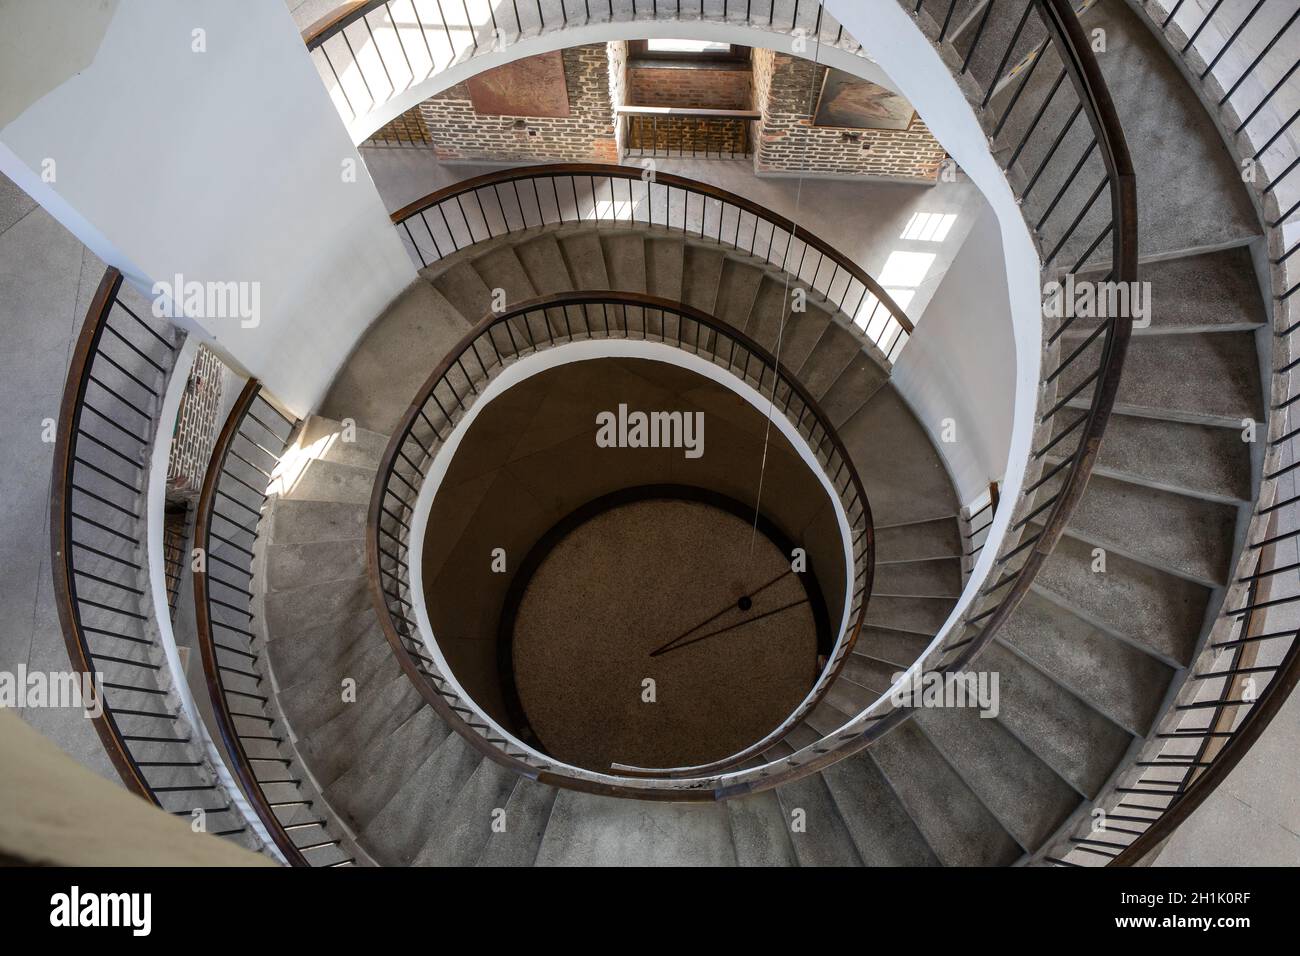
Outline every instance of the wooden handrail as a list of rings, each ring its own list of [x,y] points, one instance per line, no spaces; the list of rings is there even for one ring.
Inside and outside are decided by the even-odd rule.
[[[386,637],[401,666],[426,702],[479,752],[521,774],[555,785],[604,795],[671,800],[718,800],[736,791],[699,786],[678,773],[687,769],[700,775],[734,765],[767,748],[811,712],[838,678],[864,626],[874,575],[874,529],[867,495],[847,450],[816,400],[787,368],[745,333],[687,304],[642,293],[598,292],[543,296],[519,303],[501,315],[490,313],[477,322],[446,355],[418,391],[393,434],[383,456],[369,506],[367,525],[367,563],[372,600]],[[380,530],[393,472],[408,438],[437,389],[477,343],[499,326],[533,313],[596,304],[616,305],[675,314],[682,320],[694,321],[748,350],[779,376],[819,422],[830,445],[846,469],[854,501],[861,503],[861,517],[849,521],[862,523],[862,570],[844,583],[850,597],[855,594],[857,577],[862,577],[863,598],[845,639],[819,681],[821,689],[787,718],[778,729],[747,749],[700,768],[676,768],[662,772],[640,771],[628,777],[679,781],[681,788],[658,790],[595,782],[557,772],[542,771],[492,745],[448,702],[419,667],[392,619],[382,564]],[[802,767],[777,775],[752,789],[765,789],[804,774]]]
[[[310,865],[289,836],[270,805],[257,779],[229,708],[219,671],[210,610],[207,560],[193,574],[193,586],[197,637],[206,683],[219,732],[242,789],[275,844],[290,865],[305,867]],[[261,388],[258,379],[250,378],[236,400],[215,442],[197,506],[194,541],[206,557],[209,552],[209,535],[218,487],[232,443]]]
[[[92,300],[72,354],[60,407],[55,444],[50,507],[50,540],[54,598],[70,661],[74,669],[84,674],[96,674],[82,623],[72,565],[72,523],[71,490],[76,441],[91,369],[107,320],[124,278],[116,268],[108,267]],[[159,806],[161,802],[150,786],[127,744],[112,712],[104,698],[104,687],[97,688],[104,712],[91,721],[110,760],[128,790]]]
[[[914,325],[885,289],[863,269],[820,237],[759,203],[716,186],[673,174],[656,171],[652,180],[654,184],[679,189],[730,205],[776,227],[815,250],[860,284],[878,300],[908,335],[914,331]],[[510,168],[482,174],[442,188],[410,203],[390,215],[394,226],[445,201],[481,188],[519,182],[524,180],[576,176],[642,181],[648,172],[641,167],[598,163],[555,163]]]

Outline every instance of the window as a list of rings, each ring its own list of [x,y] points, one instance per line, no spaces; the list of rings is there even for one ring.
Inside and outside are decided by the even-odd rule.
[[[629,41],[629,58],[633,60],[670,60],[688,62],[710,63],[735,62],[748,63],[750,48],[716,41],[681,39],[646,39]]]

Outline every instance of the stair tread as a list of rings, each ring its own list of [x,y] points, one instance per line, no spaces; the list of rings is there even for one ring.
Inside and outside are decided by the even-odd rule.
[[[499,818],[498,811],[504,811],[518,776],[511,769],[484,757],[460,792],[448,806],[438,832],[431,835],[413,861],[416,866],[467,866],[476,862],[485,845],[494,836],[492,828]],[[504,823],[509,827],[510,821],[506,816]]]
[[[957,558],[963,553],[959,527],[954,515],[947,515],[884,528],[877,518],[875,533],[876,558],[878,566],[885,563],[944,558]]]
[[[1251,495],[1250,445],[1242,439],[1241,428],[1229,428],[1140,417],[1120,414],[1111,416],[1094,473],[1126,478],[1175,491],[1247,502]],[[1058,463],[1061,459],[1050,454],[1046,458],[1050,465]]]
[[[532,285],[539,295],[549,295],[572,291],[574,287],[558,241],[553,234],[546,233],[530,240],[522,242],[516,247],[516,252]]]
[[[1098,630],[1086,621],[1031,590],[999,633],[998,639],[1024,656],[1133,734],[1145,734],[1151,727],[1173,673],[1169,666],[1125,642]]]
[[[373,322],[334,379],[320,407],[320,414],[335,420],[353,418],[359,426],[387,435],[396,429],[411,400],[432,371],[469,329],[468,319],[427,281],[422,279],[413,283]]]
[[[872,591],[874,595],[917,595],[931,597],[959,597],[963,584],[960,558],[953,557],[922,561],[915,561],[875,565]]]
[[[333,808],[347,819],[355,832],[360,833],[447,735],[451,731],[430,707],[422,707],[391,734],[362,751],[357,760],[325,788],[325,796]]]
[[[870,503],[876,525],[888,525],[915,522],[955,515],[959,506],[946,469],[927,432],[892,385],[885,385],[840,428],[840,436],[857,469]],[[887,554],[880,552],[879,557],[884,560]]]
[[[727,809],[721,805],[699,803],[683,804],[654,801],[634,801],[564,790],[557,794],[536,861],[537,866],[734,866],[735,858]]]
[[[481,757],[459,733],[450,733],[405,782],[359,835],[359,843],[382,865],[409,865],[426,842],[438,834],[445,812],[478,765]]]
[[[748,796],[725,801],[738,866],[795,866],[799,863],[790,839],[783,809],[775,792],[770,790]]]
[[[611,289],[639,293],[645,293],[647,285],[645,240],[639,232],[608,232],[602,238],[602,246]]]
[[[821,775],[864,863],[869,866],[937,866],[939,861],[878,767],[866,754],[858,754],[839,762],[823,771]]]
[[[1261,419],[1262,411],[1259,387],[1259,366],[1252,332],[1209,332],[1133,337],[1129,343],[1124,370],[1116,396],[1117,412],[1239,427],[1244,419]],[[1062,397],[1096,370],[1096,364],[1082,357],[1063,372],[1060,384]],[[1089,386],[1071,403],[1081,407],[1092,391]]]
[[[1069,522],[1068,532],[1090,542],[1127,553],[1143,562],[1182,573],[1209,584],[1222,584],[1229,575],[1237,513],[1237,507],[1095,475],[1090,480],[1084,496]]]
[[[983,652],[976,665],[979,670],[997,674],[999,682],[999,721],[1078,791],[1090,797],[1095,796],[1114,768],[1123,757],[1131,741],[1130,735],[1048,676],[995,642]]]
[[[492,832],[484,845],[476,862],[477,866],[531,866],[535,863],[558,791],[556,788],[537,783],[519,776],[505,805],[506,826],[503,832]]]
[[[1081,797],[1046,764],[992,717],[983,717],[975,708],[921,708],[916,718],[921,729],[1004,828],[1026,852],[1038,849],[1078,806]]]
[[[1058,601],[1087,619],[1167,659],[1187,664],[1203,621],[1211,593],[1208,588],[1112,553],[1106,555],[1106,573],[1093,573],[1093,547],[1066,535],[1045,563],[1035,582],[1035,586],[1054,595]]]
[[[781,786],[775,789],[783,811],[784,822],[800,866],[861,866],[862,862],[850,833],[821,774],[813,774]]]
[[[917,827],[939,860],[947,866],[976,866],[1009,865],[1021,855],[1020,848],[920,730],[909,721],[882,737],[867,752],[888,781]]]

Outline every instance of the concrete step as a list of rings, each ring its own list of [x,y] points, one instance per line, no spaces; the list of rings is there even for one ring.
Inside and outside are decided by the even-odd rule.
[[[877,766],[865,752],[843,760],[824,771],[821,775],[861,858],[867,866],[937,866],[939,861]]]
[[[471,261],[459,260],[429,276],[433,288],[440,293],[447,302],[461,314],[469,325],[475,324],[491,312],[493,300],[492,286],[487,283]]]
[[[1169,259],[1141,263],[1138,273],[1139,282],[1150,282],[1150,327],[1133,329],[1136,337],[1172,332],[1249,331],[1266,323],[1267,316],[1249,247],[1240,245],[1227,249]],[[1090,331],[1096,327],[1098,319],[1077,318],[1069,331]],[[1102,279],[1101,272],[1085,277]]]
[[[306,450],[313,458],[328,462],[366,468],[376,472],[389,441],[389,434],[373,431],[360,426],[353,422],[346,428],[342,422],[319,415],[312,415],[305,420],[296,441],[297,448]]]
[[[309,459],[302,466],[296,477],[286,480],[285,496],[298,500],[326,501],[368,506],[377,470],[372,466],[361,466],[337,463],[322,459]]]
[[[536,783],[521,777],[516,777],[514,787],[506,803],[506,829],[502,832],[491,832],[476,862],[477,866],[533,866],[547,827],[554,802],[559,791],[555,788]]]
[[[798,861],[782,806],[775,791],[767,790],[750,796],[728,800],[726,804],[737,863],[741,866],[798,866]]]
[[[868,605],[866,622],[874,627],[894,629],[927,636],[935,635],[946,620],[954,602],[949,598],[892,597],[873,594]]]
[[[718,299],[718,291],[725,258],[724,252],[719,248],[691,243],[685,245],[683,263],[682,296],[684,303],[712,315]]]
[[[537,291],[529,278],[527,271],[511,245],[501,245],[486,252],[473,260],[474,267],[490,290],[504,290],[506,309],[537,296]]]
[[[1009,865],[1021,855],[1020,848],[913,721],[909,721],[879,739],[867,752],[885,777],[937,858],[946,866],[986,866]]]
[[[1134,735],[1144,735],[1151,727],[1173,674],[1173,668],[1141,650],[1102,631],[1037,592],[1031,591],[999,634],[998,639]]]
[[[876,524],[881,527],[918,522],[955,515],[959,506],[948,474],[926,431],[894,388],[886,384],[840,428],[840,436],[856,466],[869,499]],[[915,555],[880,552],[878,556],[883,560]],[[923,552],[917,556],[940,556]]]
[[[814,347],[797,371],[800,382],[819,404],[839,377],[850,364],[861,358],[861,344],[854,334],[836,321],[826,323]]]
[[[861,866],[862,862],[850,833],[831,793],[821,775],[814,774],[776,788],[776,793],[783,812],[783,820],[800,866]]]
[[[1128,733],[1043,673],[995,642],[982,653],[975,666],[976,671],[999,674],[999,712],[996,719],[1081,794],[1094,797],[1123,756],[1132,739]]]
[[[335,540],[321,540],[298,544],[283,545],[271,543],[266,546],[266,587],[268,592],[280,592],[315,583],[339,580],[345,581],[367,574],[365,538]]]
[[[889,563],[949,558],[961,559],[962,547],[960,530],[954,514],[902,524],[886,526],[877,518],[875,532],[876,557],[878,570]]]
[[[536,861],[537,866],[730,866],[736,863],[727,808],[718,804],[681,804],[652,801],[634,801],[564,790],[557,794]]]
[[[865,656],[893,665],[900,670],[905,669],[921,655],[932,639],[930,636],[889,629],[865,626],[854,646],[854,654]]]
[[[378,624],[373,609],[368,607],[358,612],[295,632],[280,639],[269,640],[266,644],[266,654],[278,688],[283,691],[320,673],[324,669],[342,665],[338,662],[361,644],[363,635]]]
[[[335,420],[353,418],[359,426],[388,435],[396,429],[410,402],[426,379],[470,327],[467,318],[424,279],[411,284],[372,324],[336,376],[318,412]]]
[[[842,675],[845,680],[869,691],[865,696],[868,700],[857,709],[863,709],[880,696],[888,692],[894,681],[894,676],[900,669],[887,662],[877,660],[855,653],[846,659]]]
[[[1069,533],[1082,540],[1174,573],[1185,575],[1208,585],[1224,584],[1229,574],[1238,507],[1094,475],[1090,480],[1084,498],[1069,521]]]
[[[563,234],[559,240],[573,287],[578,290],[594,290],[611,288],[598,235],[593,231],[576,231]]]
[[[286,640],[310,629],[357,614],[371,607],[368,577],[363,576],[351,580],[315,583],[290,590],[266,594],[264,600],[264,628],[268,641]],[[321,631],[312,631],[320,636]]]
[[[518,777],[512,770],[492,760],[484,758],[456,798],[449,806],[438,832],[431,835],[415,859],[413,866],[467,866],[475,863],[492,835],[493,825],[504,825],[508,828],[512,821],[507,816],[507,804]]]
[[[348,821],[354,832],[361,832],[366,826],[451,731],[429,707],[421,707],[385,738],[372,744],[360,753],[350,768],[338,776],[325,790],[325,795],[332,807]]]
[[[269,513],[270,521],[266,538],[280,547],[328,541],[360,540],[365,534],[368,503],[316,501],[281,498],[275,501]]]
[[[347,653],[337,658],[332,666],[322,668],[308,678],[280,689],[278,700],[288,722],[298,736],[306,736],[349,708],[357,707],[382,690],[399,672],[396,660],[376,623],[360,636]],[[355,681],[355,702],[344,701],[343,682],[346,678]]]
[[[451,733],[442,742],[406,780],[383,808],[374,817],[359,836],[360,843],[382,865],[410,865],[427,842],[438,835],[446,813],[483,758],[458,733]]]
[[[574,289],[562,251],[554,235],[547,233],[515,246],[515,250],[531,284],[539,295],[550,295],[570,291]]]
[[[647,280],[645,238],[638,232],[608,232],[600,238],[611,289],[630,292],[643,293],[647,291]]]
[[[718,284],[716,300],[713,311],[714,316],[736,329],[745,329],[755,305],[758,293],[766,274],[756,266],[731,257],[725,257]]]
[[[1095,573],[1093,548],[1081,541],[1065,535],[1040,572],[1034,585],[1096,626],[1118,636],[1172,664],[1187,664],[1205,617],[1211,593],[1208,588],[1112,553],[1106,555],[1106,573]]]
[[[1124,372],[1116,397],[1117,412],[1241,429],[1244,419],[1262,419],[1258,362],[1253,332],[1213,332],[1134,337],[1129,344]],[[1063,397],[1096,369],[1096,365],[1081,358],[1059,377]],[[1091,385],[1070,404],[1083,408],[1091,392]],[[1067,349],[1074,339],[1067,335],[1063,340]]]
[[[860,348],[822,396],[821,405],[832,425],[837,428],[867,403],[873,395],[887,383],[888,379],[883,358],[878,359],[870,357],[865,349]]]
[[[1220,501],[1245,502],[1251,498],[1250,444],[1243,441],[1241,427],[1228,428],[1124,415],[1113,415],[1108,424],[1095,473],[1167,490]],[[1050,466],[1059,463],[1060,458],[1050,454],[1044,457]]]
[[[675,301],[681,298],[684,257],[684,248],[682,243],[676,239],[648,236],[645,241],[646,267],[646,286],[650,294]]]
[[[878,564],[875,569],[872,589],[873,595],[893,595],[939,597],[959,597],[963,584],[960,558],[953,557],[928,560]]]
[[[317,730],[298,739],[298,751],[321,787],[327,787],[357,762],[368,748],[385,739],[423,706],[423,702],[407,677],[399,672],[391,675],[389,680],[381,685],[375,680],[373,689],[359,694],[357,701]]]
[[[922,708],[915,718],[919,727],[1003,827],[1024,850],[1031,852],[1041,846],[1078,806],[1081,797],[1046,764],[993,717],[983,717],[975,708]]]

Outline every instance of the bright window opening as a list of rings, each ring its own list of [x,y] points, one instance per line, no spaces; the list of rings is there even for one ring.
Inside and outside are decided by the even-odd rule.
[[[932,213],[920,212],[913,215],[900,238],[907,240],[934,242],[941,242],[945,240],[956,220],[956,214],[950,213]]]
[[[646,50],[651,53],[727,53],[732,49],[729,43],[701,40],[676,39],[646,39]]]

